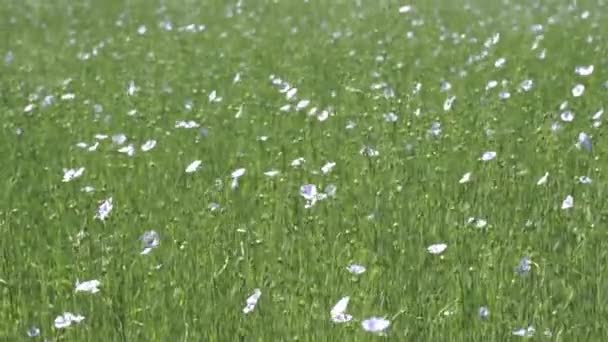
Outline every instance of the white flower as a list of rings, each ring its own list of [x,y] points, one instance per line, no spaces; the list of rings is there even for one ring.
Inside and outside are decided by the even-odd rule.
[[[123,147],[118,150],[118,152],[126,154],[130,157],[134,155],[135,153],[135,148],[133,144],[129,144],[129,145]]]
[[[443,253],[447,248],[447,244],[443,243],[436,243],[438,244],[433,244],[428,247],[427,250],[429,253],[437,255]]]
[[[571,122],[573,121],[575,116],[573,112],[569,110],[564,110],[560,115],[561,120],[565,122]]]
[[[112,136],[112,142],[117,145],[121,145],[125,143],[127,141],[127,137],[126,135],[121,133],[122,134],[117,134]]]
[[[408,13],[412,10],[412,6],[410,5],[404,5],[399,8],[399,13],[403,14]]]
[[[99,292],[98,288],[101,284],[99,280],[91,280],[80,283],[82,282],[77,281],[76,283],[75,292],[88,292],[92,294]]]
[[[574,205],[574,200],[573,196],[569,195],[563,200],[561,207],[562,210],[564,210],[572,208]]]
[[[198,170],[202,163],[202,161],[200,160],[196,160],[189,164],[185,170],[186,173],[192,173]]]
[[[296,106],[296,110],[302,110],[306,108],[310,103],[310,101],[305,99],[299,101]]]
[[[59,329],[63,329],[68,327],[74,323],[80,323],[83,319],[84,321],[85,317],[80,315],[76,315],[69,312],[64,312],[63,314],[56,317],[54,321],[54,324],[55,328]]]
[[[268,177],[274,177],[278,175],[279,173],[280,175],[280,171],[276,170],[270,170],[265,172],[264,171],[264,175],[266,175]]]
[[[330,311],[330,316],[332,321],[336,323],[344,323],[352,320],[352,315],[346,314],[345,312],[349,303],[350,297],[346,296],[339,300]]]
[[[328,162],[321,168],[321,170],[323,174],[327,174],[335,167],[336,163],[332,161]]]
[[[576,146],[579,148],[583,148],[588,151],[592,151],[592,144],[591,137],[587,134],[585,132],[581,132],[578,136],[578,141]]]
[[[590,65],[586,66],[576,66],[575,68],[575,72],[577,75],[584,76],[588,76],[592,74],[594,70],[594,65]]]
[[[486,162],[484,161],[489,161],[495,159],[495,158],[497,155],[498,154],[494,151],[486,151],[488,152],[484,152],[480,158],[480,160]]]
[[[448,111],[451,109],[454,102],[456,98],[456,96],[451,96],[447,98],[446,99],[443,106],[444,111]]]
[[[370,317],[370,318],[363,320],[361,324],[362,327],[365,331],[373,333],[380,333],[387,329],[390,325],[390,321],[384,318],[376,317]]]
[[[543,185],[547,182],[549,174],[549,172],[547,172],[537,181],[537,185]]]
[[[306,162],[306,160],[304,158],[300,157],[301,158],[297,158],[291,162],[291,166],[294,167],[298,167],[302,165],[302,164]]]
[[[459,181],[460,184],[468,183],[471,179],[471,172],[466,172]]]
[[[363,274],[366,270],[366,267],[362,265],[358,264],[352,264],[348,266],[347,265],[347,270],[351,273],[357,275]]]
[[[94,218],[103,221],[107,218],[113,208],[113,199],[114,198],[110,197],[108,199],[104,200],[98,208],[97,212]]]
[[[77,169],[64,169],[63,182],[68,182],[75,179],[80,177],[84,173],[85,169],[84,167],[81,167]]]
[[[579,183],[584,184],[588,184],[592,183],[592,179],[590,177],[586,176],[580,176],[579,179]]]
[[[149,151],[155,147],[157,142],[155,142],[157,141],[152,139],[147,141],[141,146],[141,150],[145,152]]]
[[[160,238],[159,234],[155,231],[154,230],[150,230],[145,232],[144,232],[140,238],[141,242],[142,240],[143,250],[140,254],[144,255],[149,254],[152,250],[160,245]]]
[[[233,178],[237,179],[241,177],[246,173],[246,169],[242,168],[238,168],[240,169],[237,169],[231,173],[231,178]]]
[[[248,314],[254,310],[261,295],[262,294],[260,289],[256,288],[253,292],[246,300],[246,305],[243,309],[243,313]]]
[[[512,332],[513,335],[521,337],[530,337],[534,336],[535,332],[535,328],[532,326],[528,326],[530,327],[517,329]]]
[[[175,128],[183,128],[188,129],[195,128],[199,127],[199,124],[194,121],[190,120],[191,121],[176,121],[175,126]]]
[[[397,121],[398,120],[398,116],[393,112],[390,112],[383,115],[385,121],[391,123],[393,123]]]
[[[578,97],[582,96],[585,90],[585,86],[582,84],[578,84],[574,86],[571,91],[572,92],[572,96],[577,97]]]

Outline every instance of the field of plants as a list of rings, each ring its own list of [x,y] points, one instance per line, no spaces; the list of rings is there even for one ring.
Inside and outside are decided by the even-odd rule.
[[[389,0],[212,0],[7,1],[0,7],[0,185],[0,341],[430,341],[605,341],[608,334],[608,156],[603,115],[608,92],[608,3],[604,0],[437,0],[404,2]]]

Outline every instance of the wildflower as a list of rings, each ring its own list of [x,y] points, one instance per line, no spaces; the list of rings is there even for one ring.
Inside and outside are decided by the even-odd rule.
[[[152,250],[160,245],[160,238],[159,234],[155,231],[151,230],[144,232],[140,238],[139,238],[142,243],[143,247],[143,250],[140,254],[144,255],[149,254]]]
[[[246,299],[246,305],[243,309],[243,313],[248,314],[254,310],[261,295],[262,294],[260,289],[256,288],[252,294]]]
[[[108,217],[110,213],[113,208],[113,199],[114,198],[110,197],[108,199],[104,200],[98,208],[97,212],[94,218],[103,221]]]
[[[155,142],[157,141],[152,139],[147,141],[141,146],[141,150],[145,152],[149,151],[155,147],[157,142]]]
[[[189,164],[185,170],[186,173],[193,173],[199,169],[202,163],[202,161],[200,160],[196,160]]]
[[[443,253],[447,248],[447,244],[443,243],[436,243],[438,244],[433,244],[428,247],[427,250],[429,253],[437,255]]]
[[[573,97],[578,97],[582,96],[585,90],[585,86],[582,84],[577,84],[572,88],[571,92]]]
[[[91,280],[80,283],[82,282],[77,281],[76,284],[75,292],[88,292],[92,294],[99,292],[98,288],[101,284],[99,280]]]
[[[64,312],[63,314],[56,317],[54,321],[54,325],[56,329],[63,329],[68,327],[74,323],[80,323],[83,319],[84,321],[85,317],[80,315],[76,315],[72,313],[68,312]]]
[[[520,261],[520,263],[516,266],[515,271],[515,272],[521,276],[523,276],[528,275],[531,270],[531,266],[532,264],[531,260],[527,257],[523,257]]]
[[[330,316],[332,321],[336,323],[344,323],[352,320],[352,315],[346,314],[347,307],[350,299],[350,297],[346,296],[341,299],[334,305],[330,311]]]
[[[321,170],[323,174],[327,174],[335,167],[336,163],[331,161],[329,162],[327,162],[321,169]]]
[[[471,172],[466,172],[459,181],[460,184],[468,183],[471,179]]]
[[[497,155],[497,153],[493,151],[486,151],[488,152],[484,152],[480,158],[481,161],[485,161],[483,162],[494,160]]]
[[[561,207],[562,210],[564,210],[572,208],[574,205],[574,200],[573,196],[569,195],[567,195],[565,199],[563,201]]]
[[[84,173],[85,169],[84,167],[81,167],[77,169],[64,169],[63,182],[68,182],[75,179],[80,177]]]
[[[488,318],[490,313],[489,309],[485,306],[483,306],[479,308],[479,317],[484,320]]]
[[[351,273],[357,275],[363,274],[366,270],[366,267],[362,265],[356,264],[352,264],[348,266],[347,265],[347,270]]]
[[[526,328],[522,328],[514,330],[512,333],[514,336],[525,337],[530,337],[534,336],[535,332],[535,328],[533,326],[529,326]]]
[[[363,320],[361,324],[362,327],[365,331],[373,333],[380,333],[386,330],[390,325],[390,321],[384,318],[378,317],[370,317],[370,318]]]

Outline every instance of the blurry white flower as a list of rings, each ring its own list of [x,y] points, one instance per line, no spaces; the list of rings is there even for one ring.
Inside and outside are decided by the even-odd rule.
[[[533,88],[534,84],[533,80],[528,79],[523,81],[522,81],[519,86],[520,89],[526,92],[530,91]]]
[[[64,169],[63,182],[68,182],[75,179],[80,177],[84,173],[85,169],[84,167],[81,167],[77,169]]]
[[[496,60],[494,64],[496,68],[501,68],[505,65],[506,61],[506,59],[504,58],[500,58]]]
[[[140,254],[144,255],[149,254],[152,250],[160,245],[160,238],[159,234],[155,231],[153,230],[145,231],[139,239],[142,242],[143,250]]]
[[[56,329],[63,329],[68,327],[74,323],[80,323],[83,319],[84,321],[85,317],[80,315],[76,315],[69,312],[64,312],[63,314],[56,317],[54,321],[54,325]]]
[[[127,137],[126,135],[121,133],[122,134],[117,134],[112,136],[112,142],[117,145],[121,145],[125,143],[127,141]]]
[[[298,167],[302,165],[302,164],[306,162],[304,158],[300,157],[292,161],[291,164],[292,167]]]
[[[276,170],[270,170],[265,172],[264,171],[264,175],[268,176],[269,177],[274,177],[278,175],[279,173],[280,175],[280,171]]]
[[[532,262],[528,257],[522,257],[519,264],[515,267],[515,272],[521,276],[525,276],[528,275],[531,270]]]
[[[133,144],[129,144],[129,145],[123,147],[119,149],[118,148],[118,152],[126,154],[130,157],[134,155],[135,153],[135,148]]]
[[[498,85],[498,82],[495,80],[490,80],[486,85],[486,91],[487,91],[494,88]]]
[[[549,172],[547,172],[537,181],[537,185],[543,185],[547,182],[549,174]]]
[[[298,89],[294,87],[295,88],[290,88],[286,93],[286,98],[287,100],[291,100],[297,93]]]
[[[456,98],[456,96],[449,96],[445,101],[443,107],[444,111],[448,111],[451,109],[454,102]]]
[[[398,116],[393,112],[390,112],[383,115],[385,121],[388,122],[393,123],[397,121],[398,120]]]
[[[350,297],[346,296],[339,300],[333,307],[330,311],[330,316],[333,322],[338,323],[344,323],[352,320],[352,315],[346,314],[347,307],[350,299]]]
[[[310,101],[305,99],[304,100],[300,100],[296,105],[296,110],[302,110],[306,108],[310,103]]]
[[[332,161],[328,162],[321,168],[321,170],[323,174],[327,174],[335,167],[336,163]]]
[[[200,160],[195,160],[189,164],[185,170],[186,173],[192,173],[198,170],[200,167],[202,163],[202,161]]]
[[[584,184],[588,184],[592,183],[592,179],[590,177],[586,176],[580,176],[579,179],[579,183]]]
[[[138,87],[136,87],[134,82],[135,81],[131,80],[128,85],[127,88],[127,95],[129,96],[133,96],[138,89]]]
[[[242,168],[238,168],[240,169],[237,169],[231,173],[231,178],[237,178],[237,179],[241,177],[245,174],[246,170],[247,169]]]
[[[104,200],[98,208],[97,212],[94,218],[103,221],[107,218],[113,208],[113,199],[114,198],[110,197],[108,199]]]
[[[253,311],[254,310],[261,295],[262,294],[260,289],[256,288],[252,294],[246,299],[246,305],[243,309],[243,313],[247,314]]]
[[[530,327],[517,329],[512,332],[513,335],[521,337],[530,337],[534,336],[535,332],[535,328],[532,326],[528,326]]]
[[[98,288],[101,284],[99,280],[91,280],[80,283],[82,282],[77,281],[76,284],[75,288],[75,292],[88,292],[92,294],[99,292]]]
[[[497,155],[498,154],[494,151],[486,151],[488,152],[484,152],[480,158],[481,161],[489,161],[494,159]]]
[[[375,157],[379,156],[379,152],[373,148],[369,146],[364,146],[359,152],[361,155],[369,157]]]
[[[569,110],[564,110],[560,115],[561,120],[565,122],[571,122],[574,120],[574,116],[575,117],[573,112]]]
[[[582,96],[585,90],[585,86],[582,84],[577,84],[572,88],[571,92],[573,97],[578,97]]]
[[[149,151],[155,147],[157,142],[155,142],[157,141],[152,139],[147,141],[141,146],[141,150],[145,152]]]
[[[390,325],[390,321],[384,318],[376,317],[370,317],[370,318],[363,320],[361,324],[362,327],[365,331],[373,333],[380,333],[387,329]]]
[[[468,183],[471,179],[471,172],[466,172],[459,181],[460,184]]]
[[[357,275],[363,274],[366,270],[366,267],[362,265],[358,264],[352,264],[348,266],[347,265],[347,270],[351,273]]]
[[[427,250],[429,253],[437,255],[443,253],[447,248],[447,244],[443,243],[439,243],[437,244],[433,244],[428,247]]]
[[[575,68],[575,72],[577,75],[584,76],[588,76],[592,74],[594,70],[594,65],[590,65],[586,66],[576,66]]]
[[[183,128],[188,129],[195,128],[199,127],[199,124],[194,121],[190,120],[191,121],[176,121],[175,126],[175,128]]]
[[[403,14],[408,13],[412,10],[412,6],[410,5],[404,5],[399,8],[399,13]]]
[[[32,326],[32,327],[28,329],[26,333],[28,337],[32,338],[36,337],[40,335],[40,330],[38,327],[34,326]]]
[[[578,148],[582,148],[590,152],[592,151],[592,144],[591,137],[587,134],[585,132],[581,132],[578,136],[578,140],[577,145]]]
[[[574,198],[570,195],[568,195],[563,201],[561,207],[563,210],[572,208],[574,205]]]
[[[481,319],[486,319],[488,318],[490,313],[489,309],[485,306],[483,306],[479,308],[479,315]]]

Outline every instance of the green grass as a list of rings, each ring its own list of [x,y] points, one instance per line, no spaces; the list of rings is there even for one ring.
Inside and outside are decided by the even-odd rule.
[[[546,1],[491,1],[473,0],[412,2],[412,12],[399,14],[400,1],[243,1],[239,11],[235,1],[27,1],[6,2],[0,10],[0,57],[10,56],[0,66],[0,157],[0,341],[30,340],[26,333],[32,325],[42,330],[37,340],[60,341],[366,341],[384,338],[362,330],[361,320],[375,315],[392,321],[383,337],[393,341],[497,341],[518,339],[511,331],[531,325],[536,328],[535,341],[603,341],[608,333],[608,260],[606,154],[604,127],[592,128],[591,115],[606,105],[607,57],[605,1]],[[124,133],[138,151],[129,158],[108,138],[92,153],[76,146],[77,142],[94,143],[96,134]],[[310,182],[321,190],[334,183],[337,193],[307,209],[299,187]],[[334,324],[329,311],[342,296],[350,296],[350,323]],[[144,256],[139,238],[148,229],[160,234],[160,245]],[[87,317],[66,329],[53,328],[54,318],[66,311]],[[271,82],[272,74],[299,90],[290,102]],[[75,293],[76,280],[100,280],[100,293]],[[106,221],[93,219],[101,201],[112,196],[115,206]],[[247,298],[257,287],[263,292],[253,313],[242,313]],[[63,168],[86,167],[83,177],[62,183]],[[574,147],[580,131],[593,136],[592,152]],[[559,106],[564,100],[575,114],[573,122],[560,122]],[[304,111],[280,111],[282,106],[303,99],[312,101]],[[514,272],[523,256],[535,263],[527,277]],[[230,188],[230,174],[239,167],[247,169],[236,190]],[[174,128],[177,120],[194,120],[207,130]],[[333,113],[325,122],[307,114],[312,106]],[[385,81],[396,96],[387,98],[371,86]],[[446,242],[448,250],[437,256],[427,252],[428,245]],[[543,38],[532,51],[534,24],[543,24]],[[594,73],[585,77],[574,74],[577,65],[595,65]],[[367,266],[367,272],[353,276],[345,268],[353,262]],[[200,170],[187,175],[184,168],[194,160],[203,161]],[[582,97],[573,97],[570,89],[579,82],[587,87]],[[488,220],[484,229],[466,223],[470,216]],[[180,32],[188,24],[205,24],[203,32]],[[486,163],[479,160],[484,151],[497,151],[497,158]],[[529,93],[516,90],[526,78],[535,82]],[[149,139],[157,140],[156,148],[144,153],[139,147]],[[434,122],[441,122],[441,136],[433,137],[428,132]],[[574,196],[574,208],[561,210],[565,196]],[[359,154],[366,145],[380,153],[372,158]],[[383,113],[397,113],[397,123],[384,122]],[[499,42],[485,49],[484,42],[500,32]],[[486,49],[488,56],[471,64],[466,61]],[[451,111],[443,111],[444,100],[456,95]],[[207,97],[214,89],[223,101],[211,104]],[[319,172],[329,160],[337,164],[329,174]],[[131,79],[139,89],[132,97],[126,94]],[[482,305],[491,310],[488,319],[478,317]],[[460,185],[459,178],[472,171],[471,182]],[[546,171],[550,174],[546,185],[535,184]],[[272,168],[282,172],[272,179],[263,174]],[[592,184],[579,184],[578,176],[591,176]],[[305,158],[302,167],[291,167],[293,159]],[[503,69],[493,65],[500,57],[507,59]],[[489,80],[499,81],[497,88],[485,90]],[[41,104],[47,94],[55,97],[51,105]],[[451,90],[441,91],[441,81],[451,82]],[[505,89],[512,95],[505,101],[497,96]],[[550,130],[553,122],[562,123],[561,131]],[[84,185],[96,188],[92,193],[81,192]],[[63,94],[75,94],[73,100],[61,100]],[[171,32],[160,26],[171,21]],[[536,57],[545,48],[546,59]],[[419,81],[420,93],[411,92]]]

